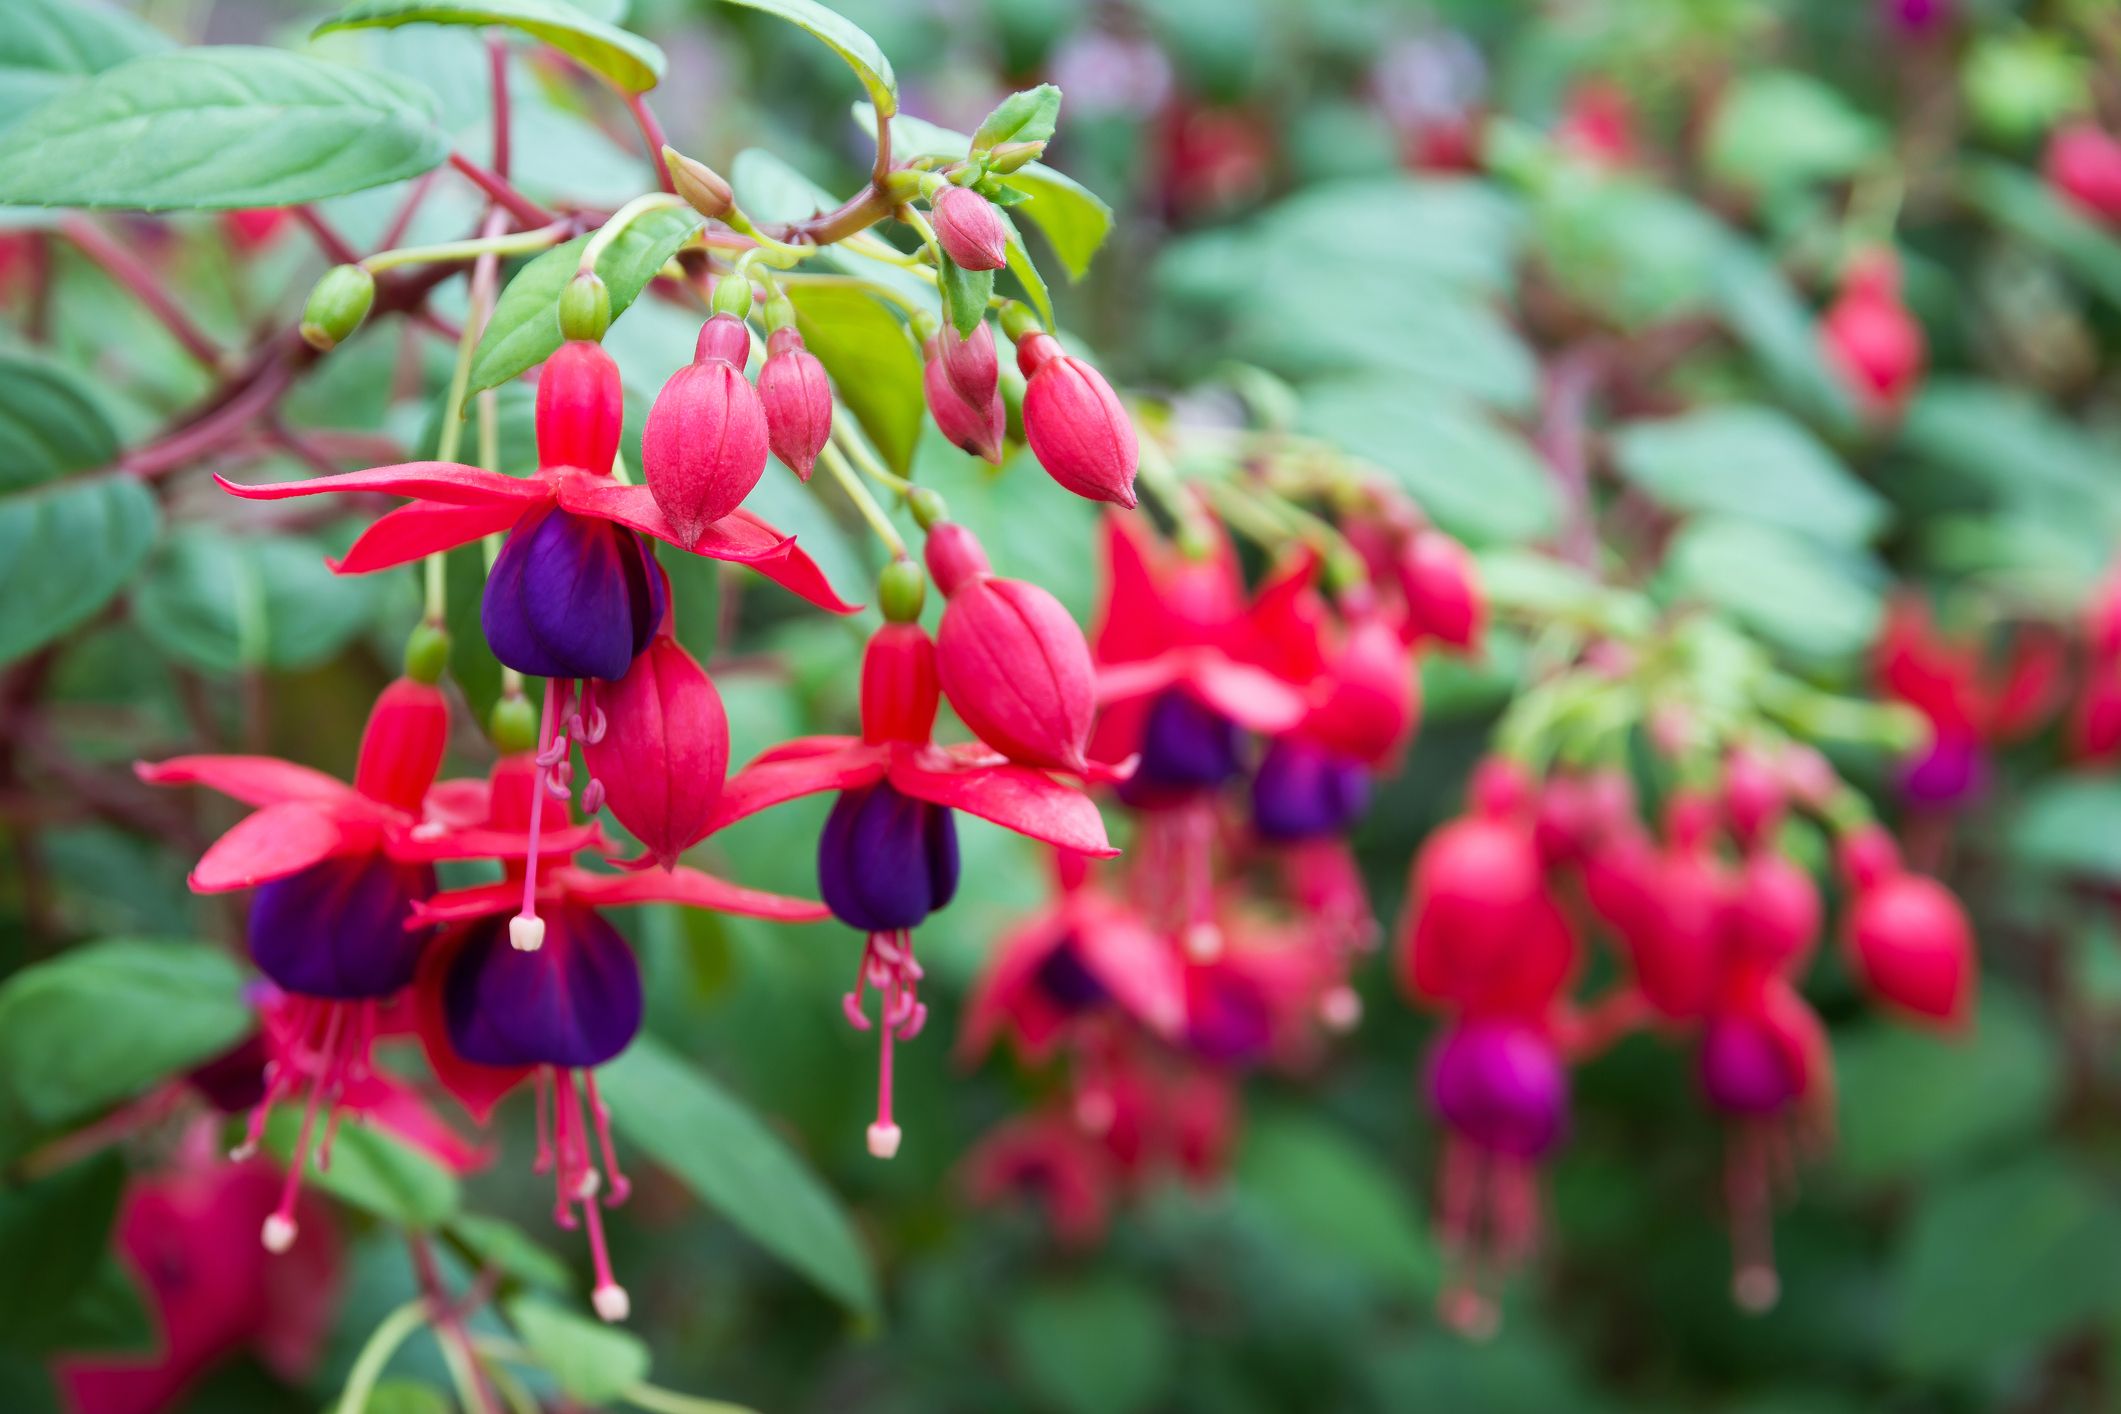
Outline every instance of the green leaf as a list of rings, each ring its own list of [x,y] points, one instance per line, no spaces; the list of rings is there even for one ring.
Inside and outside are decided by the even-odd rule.
[[[2045,182],[2031,172],[1999,162],[1973,162],[1966,169],[1961,183],[1966,196],[1996,224],[2053,253],[2078,279],[2113,306],[2121,307],[2121,242],[2110,231],[2058,198]]]
[[[1786,70],[1771,70],[1744,76],[1725,90],[1712,119],[1706,141],[1706,157],[1711,172],[1725,183],[1748,191],[1771,192],[1813,182],[1850,176],[1875,159],[1884,148],[1884,133],[1878,124],[1855,109],[1833,88],[1813,77]]]
[[[1130,1414],[1156,1407],[1169,1393],[1178,1366],[1170,1314],[1150,1290],[1113,1278],[1047,1282],[1024,1293],[1007,1308],[1005,1333],[1011,1357],[1041,1405],[1069,1414]]]
[[[1763,366],[1772,384],[1808,417],[1837,432],[1857,427],[1856,408],[1848,390],[1824,358],[1815,315],[1774,262],[1749,242],[1733,238],[1712,260],[1710,296],[1727,326]]]
[[[383,586],[381,580],[333,575],[318,544],[304,538],[255,532],[233,533],[206,524],[182,527],[166,539],[135,593],[134,610],[159,649],[206,671],[226,674],[245,668],[297,669],[329,659],[373,619]]]
[[[329,1167],[319,1167],[313,1147],[303,1182],[395,1226],[418,1231],[432,1230],[450,1220],[460,1206],[460,1191],[457,1177],[432,1159],[372,1125],[345,1122],[333,1137]],[[291,1161],[305,1116],[300,1105],[284,1104],[275,1108],[267,1121],[266,1144],[283,1164]]]
[[[1551,481],[1536,454],[1523,441],[1460,396],[1407,387],[1404,380],[1371,377],[1324,382],[1311,386],[1303,402],[1301,424],[1308,431],[1378,465],[1420,502],[1430,516],[1452,533],[1481,542],[1533,540],[1555,524],[1556,508]]]
[[[797,310],[798,327],[808,348],[825,367],[839,397],[888,464],[902,475],[909,469],[925,411],[921,355],[892,307],[859,287],[790,281],[782,287]]]
[[[665,71],[665,57],[659,47],[639,36],[596,19],[564,0],[358,0],[315,27],[313,35],[358,28],[387,28],[416,23],[481,26],[500,25],[525,33],[567,54],[626,91],[638,93],[655,87]]]
[[[526,1345],[569,1397],[588,1405],[610,1404],[646,1377],[650,1367],[650,1354],[646,1343],[631,1332],[584,1317],[537,1298],[521,1297],[506,1303],[507,1315]]]
[[[815,0],[723,0],[728,3],[774,15],[801,28],[833,49],[855,72],[869,94],[871,105],[888,117],[898,112],[898,95],[896,79],[891,64],[876,41],[851,21]]]
[[[1054,326],[1054,313],[1047,283],[1026,248],[1020,229],[1002,207],[1020,204],[1028,199],[1012,188],[1004,188],[1011,199],[997,203],[997,214],[1006,232],[1006,251],[1007,269],[1015,277],[1048,329]]]
[[[0,1284],[0,1343],[33,1350],[42,1348],[46,1336],[58,1332],[70,1307],[99,1281],[109,1236],[117,1211],[126,1170],[117,1153],[108,1150],[22,1187],[0,1191],[0,1265],[23,1278]]]
[[[1111,229],[1114,220],[1109,206],[1074,180],[1043,163],[1033,162],[1002,179],[1029,198],[1014,208],[1040,228],[1072,278],[1079,279]],[[968,150],[971,140],[967,135],[903,114],[891,119],[894,153],[901,160],[919,156],[960,156]],[[856,104],[855,119],[868,133],[876,132],[876,111],[871,105]]]
[[[113,1252],[105,1251],[85,1282],[69,1303],[41,1308],[29,1324],[0,1332],[0,1344],[18,1349],[106,1354],[153,1355],[158,1339],[156,1323],[132,1274]]]
[[[12,661],[71,631],[96,615],[130,578],[146,556],[159,530],[160,513],[153,494],[137,480],[123,475],[71,480],[0,498],[0,664]]]
[[[2061,1060],[2044,1018],[2014,992],[1988,982],[1976,1023],[1962,1035],[1944,1036],[1899,1025],[1869,1024],[1851,1033],[1837,1032],[1835,1049],[1840,1139],[1834,1158],[1835,1168],[1860,1182],[1920,1177],[1986,1149],[2001,1152],[2043,1131],[2061,1098]]]
[[[2104,883],[2121,882],[2121,780],[2100,776],[2060,776],[2041,781],[2026,798],[2011,825],[2009,841],[2013,855],[2026,867],[2063,876]]]
[[[169,47],[169,39],[130,15],[95,0],[9,0],[7,25],[0,27],[0,128],[58,94],[72,90],[83,80],[133,58]]]
[[[1490,301],[1431,277],[1403,278],[1380,284],[1369,269],[1335,265],[1308,279],[1309,297],[1331,317],[1291,321],[1279,310],[1255,307],[1241,314],[1230,338],[1238,356],[1294,378],[1341,376],[1416,379],[1444,394],[1462,393],[1509,411],[1530,411],[1537,397],[1538,367],[1528,347]]]
[[[1054,136],[1063,94],[1057,86],[1046,82],[1033,88],[1012,93],[993,109],[971,136],[970,152],[983,153],[1003,144],[1044,143]]]
[[[644,1037],[599,1073],[599,1090],[628,1141],[671,1171],[696,1195],[773,1253],[867,1320],[876,1319],[879,1294],[870,1258],[838,1200],[772,1130],[716,1083],[652,1039]]]
[[[2121,1217],[2104,1184],[2053,1156],[2029,1155],[2007,1167],[1929,1189],[1921,1199],[1893,1268],[1892,1352],[1897,1364],[1912,1373],[1973,1375],[2030,1355],[2121,1310]]]
[[[447,156],[447,143],[434,124],[431,98],[417,86],[395,77],[263,47],[222,46],[148,55],[106,70],[0,131],[0,202],[153,210],[291,205],[377,186],[425,173]]]
[[[950,323],[961,337],[969,337],[983,320],[993,290],[994,274],[992,270],[966,271],[946,254],[941,257],[940,282],[945,307]]]
[[[1372,1154],[1329,1125],[1294,1113],[1277,1113],[1249,1124],[1237,1167],[1238,1191],[1294,1242],[1350,1267],[1406,1296],[1423,1297],[1434,1290],[1438,1266],[1405,1179],[1384,1167]]]
[[[1677,417],[1626,424],[1614,432],[1613,451],[1620,470],[1628,479],[1671,510],[1721,512],[1756,520],[1833,542],[1861,544],[1877,536],[1887,517],[1887,506],[1804,427],[1770,408],[1756,405],[1709,406]]]
[[[425,1382],[396,1376],[378,1383],[368,1394],[363,1414],[451,1414],[456,1407],[441,1390]]]
[[[118,440],[96,399],[79,376],[53,362],[18,353],[0,351],[0,492],[24,489],[74,472],[110,465],[118,456]]]
[[[475,351],[468,390],[475,392],[512,380],[549,357],[563,342],[557,315],[560,295],[579,267],[587,235],[542,254],[523,267],[505,287]],[[622,314],[701,225],[701,217],[688,209],[656,208],[631,221],[600,255],[595,269],[609,291],[613,319]]]
[[[1754,632],[1799,655],[1821,659],[1849,657],[1862,651],[1874,638],[1881,611],[1878,567],[1868,557],[1810,540],[1765,523],[1704,516],[1683,527],[1669,549],[1663,573],[1668,586],[1684,597],[1698,598],[1730,612]]]
[[[1718,263],[1729,244],[1730,232],[1709,213],[1677,194],[1638,180],[1602,177],[1573,170],[1543,193],[1536,209],[1541,251],[1567,293],[1632,329],[1686,314],[1709,300]]]
[[[2066,119],[2089,106],[2088,63],[2062,31],[2014,27],[1977,36],[1961,67],[1961,83],[1976,123],[1989,134],[2013,145],[2035,140]]]
[[[447,1223],[446,1233],[468,1251],[478,1265],[488,1266],[527,1284],[561,1292],[572,1290],[574,1282],[567,1265],[516,1225],[501,1218],[471,1213],[459,1213]]]
[[[11,1106],[42,1127],[55,1128],[93,1115],[232,1047],[251,1030],[255,1018],[242,996],[243,972],[229,956],[203,943],[112,940],[78,947],[16,973],[0,990],[0,1083]]]
[[[2080,517],[2089,511],[2121,529],[2121,450],[2097,439],[2029,393],[1971,378],[1933,379],[1910,407],[1899,434],[1903,448],[1955,473],[1996,500],[2021,501],[2028,497],[2061,498],[2071,503],[2070,514]]]

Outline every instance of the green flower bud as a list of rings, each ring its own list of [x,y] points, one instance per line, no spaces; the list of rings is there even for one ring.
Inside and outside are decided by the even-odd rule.
[[[908,494],[907,501],[918,525],[925,531],[948,519],[947,505],[941,495],[930,488],[916,487]]]
[[[518,690],[498,699],[489,715],[488,732],[497,749],[504,754],[511,755],[533,750],[538,746],[539,724],[539,710],[526,695]]]
[[[424,621],[413,630],[407,641],[403,663],[404,676],[418,682],[432,684],[439,682],[447,670],[451,646],[450,638],[443,626]]]
[[[879,606],[887,621],[894,623],[908,623],[918,619],[925,599],[926,577],[920,565],[910,559],[899,558],[887,565],[879,578],[878,589]]]
[[[375,294],[375,281],[371,272],[358,264],[345,264],[327,271],[314,286],[306,303],[300,327],[302,339],[320,352],[328,352],[358,329],[370,310]]]
[[[755,300],[748,277],[732,274],[717,280],[711,303],[713,314],[729,314],[739,320],[748,320]]]
[[[609,327],[612,317],[611,302],[608,287],[592,269],[578,273],[563,289],[559,302],[559,318],[563,337],[570,341],[600,342]]]

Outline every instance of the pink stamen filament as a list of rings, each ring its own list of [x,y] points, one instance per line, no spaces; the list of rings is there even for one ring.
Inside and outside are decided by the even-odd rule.
[[[348,1081],[365,1068],[365,1048],[371,1033],[362,1021],[375,1004],[367,1003],[298,1002],[297,1031],[304,1040],[321,1026],[321,1036],[313,1050],[297,1041],[284,1061],[276,1064],[265,1095],[252,1114],[244,1151],[254,1150],[269,1108],[282,1096],[296,1093],[306,1080],[308,1095],[296,1144],[290,1157],[279,1203],[263,1225],[261,1239],[266,1249],[277,1254],[290,1249],[298,1232],[294,1211],[320,1111],[328,1113],[326,1150],[337,1119],[336,1101]],[[355,1010],[353,1033],[344,1049],[339,1044],[349,1009]]]
[[[583,1078],[589,1109],[608,1182],[604,1201],[607,1206],[619,1206],[630,1196],[631,1185],[618,1166],[610,1124],[610,1111],[600,1098],[594,1074],[587,1074]]]
[[[880,995],[876,1025],[879,1035],[878,1102],[876,1119],[867,1132],[871,1154],[884,1159],[896,1155],[901,1133],[892,1116],[895,1041],[915,1039],[925,1025],[928,1009],[918,1000],[917,989],[924,972],[913,956],[910,931],[869,935],[854,990],[842,996],[842,1011],[854,1029],[868,1031],[872,1024],[860,1007],[870,987]]]
[[[626,1292],[615,1280],[597,1199],[600,1188],[608,1188],[607,1205],[622,1201],[631,1187],[617,1168],[606,1108],[597,1093],[593,1077],[584,1075],[580,1093],[576,1088],[574,1071],[554,1068],[548,1072],[552,1090],[553,1150],[555,1177],[555,1222],[564,1229],[586,1228],[596,1281],[591,1300],[600,1317],[613,1322],[625,1319],[631,1306]],[[596,1144],[603,1157],[604,1173],[600,1175],[591,1151],[590,1131],[593,1124]],[[582,1092],[586,1092],[589,1117],[585,1122]],[[547,1080],[540,1077],[540,1098]]]
[[[1726,1197],[1730,1212],[1733,1259],[1732,1298],[1741,1309],[1756,1314],[1770,1310],[1779,1300],[1780,1288],[1772,1234],[1772,1171],[1776,1161],[1776,1137],[1769,1127],[1774,1121],[1743,1120],[1735,1124],[1729,1135],[1726,1163]]]
[[[519,912],[510,922],[511,945],[522,951],[535,951],[543,945],[544,921],[537,915],[536,900],[543,816],[547,797],[553,786],[553,767],[566,758],[565,737],[555,737],[556,705],[564,684],[548,679],[543,698],[536,759],[539,769],[532,795],[522,898]]]

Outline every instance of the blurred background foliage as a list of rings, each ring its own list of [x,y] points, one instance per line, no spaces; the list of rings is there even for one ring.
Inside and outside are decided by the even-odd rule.
[[[1660,529],[1616,546],[1617,572],[1664,601],[1724,612],[1823,685],[1866,682],[1868,653],[1894,585],[1912,585],[1977,629],[2072,620],[2121,533],[2121,247],[2038,176],[2056,122],[2115,104],[2121,17],[2100,0],[839,0],[900,73],[906,110],[964,130],[1010,87],[1049,78],[1067,93],[1054,162],[1114,205],[1118,224],[1088,276],[1054,285],[1062,323],[1098,351],[1117,385],[1187,400],[1246,396],[1389,471],[1445,528],[1476,545],[1499,593],[1527,595],[1566,512],[1537,445],[1556,358],[1592,341],[1672,342],[1625,416],[1600,422],[1595,463],[1616,497],[1641,498]],[[2072,765],[2052,728],[2008,748],[1990,794],[1942,823],[1947,878],[1972,902],[1986,955],[1979,1025],[1960,1040],[1861,1017],[1839,957],[1828,949],[1808,983],[1834,1031],[1840,1143],[1778,1225],[1785,1296],[1764,1318],[1726,1301],[1717,1129],[1674,1050],[1639,1035],[1579,1072],[1570,1144],[1551,1168],[1551,1242],[1512,1292],[1504,1331],[1485,1344],[1460,1341],[1432,1313],[1438,1267],[1426,1216],[1437,1132],[1417,1098],[1428,1021],[1407,1013],[1378,965],[1360,975],[1366,1023],[1311,1071],[1248,1082],[1243,1136],[1227,1181],[1147,1193],[1085,1254],[1055,1249],[1036,1214],[967,1202],[959,1161],[976,1138],[1051,1082],[990,1062],[971,1071],[940,1040],[900,1052],[904,1150],[878,1165],[863,1150],[871,1076],[862,1039],[837,1023],[854,940],[835,924],[803,928],[640,910],[627,924],[641,948],[652,1033],[696,1062],[817,1169],[873,1255],[873,1276],[813,1251],[790,1266],[648,1165],[613,1236],[658,1380],[774,1411],[1838,1410],[2110,1409],[2121,1401],[2121,782]],[[210,484],[175,487],[171,505],[82,507],[126,586],[92,619],[27,624],[30,600],[0,610],[0,644],[35,665],[57,710],[9,720],[0,952],[18,967],[84,937],[232,936],[229,915],[184,890],[185,864],[222,821],[213,803],[142,797],[124,789],[122,764],[191,740],[240,744],[335,768],[419,609],[411,575],[343,582],[320,559],[346,528],[213,521]],[[869,151],[846,110],[853,88],[830,54],[772,19],[690,0],[634,0],[625,22],[664,45],[671,73],[653,95],[679,147],[721,165],[759,146],[833,192],[858,182]],[[88,262],[59,254],[47,346],[0,349],[90,408],[42,446],[65,467],[96,466],[205,389],[204,376]],[[686,639],[715,654],[737,758],[851,718],[859,628],[730,590],[710,567],[680,579]],[[1430,660],[1420,740],[1357,842],[1383,918],[1425,831],[1459,806],[1462,782],[1518,679],[1523,642],[1501,632],[1479,663]],[[915,480],[940,489],[998,566],[1087,614],[1094,598],[1093,514],[1014,468],[993,476],[923,425]],[[1897,234],[1933,372],[1897,426],[1865,420],[1821,361],[1814,322],[1854,244]],[[357,441],[431,442],[447,351],[390,330],[352,341],[298,392],[289,419]],[[304,1388],[246,1361],[217,1372],[189,1407],[231,1412],[319,1408],[412,1279],[399,1241],[356,1217],[347,1231],[344,1299],[324,1365]],[[609,113],[589,111],[526,58],[518,160],[531,195],[623,201],[653,174]],[[1015,837],[970,827],[966,889],[921,941],[937,983],[933,1036],[954,1033],[957,1003],[995,936],[1045,894],[1045,873]],[[173,221],[187,296],[207,330],[233,342],[299,304],[317,259],[299,239],[233,252],[205,217]],[[330,37],[433,89],[453,132],[475,149],[486,117],[476,38],[433,28]],[[747,821],[705,849],[734,878],[806,895],[823,802]],[[313,9],[259,0],[141,0],[151,23],[194,40],[302,43]],[[1625,95],[1640,157],[1615,177],[1557,161],[1542,138],[1588,83]],[[784,478],[769,476],[754,506],[791,530],[854,599],[874,572],[871,546]],[[613,329],[637,417],[667,371],[688,357],[694,316],[646,300]],[[544,1200],[505,1162],[434,1201],[543,1232]],[[31,596],[45,558],[78,552],[0,503],[0,587]],[[1438,124],[1481,118],[1486,171],[1437,175]],[[324,204],[355,240],[369,240],[395,205],[389,188]],[[437,197],[410,238],[448,239],[466,224],[468,200]],[[9,1409],[39,1399],[34,1361],[0,1356]],[[16,1260],[0,1311],[22,1316],[48,1269]],[[526,461],[527,391],[504,389],[509,464]],[[460,631],[458,669],[475,702],[492,671]],[[393,1370],[445,1384],[423,1337]],[[477,562],[453,566],[454,602],[469,614]],[[654,1090],[643,1102],[685,1118],[698,1097]],[[743,196],[776,179],[768,163],[733,169]],[[1837,763],[1884,792],[1890,761]],[[0,63],[0,122],[27,102]],[[26,1066],[31,1039],[0,1037],[0,1052]],[[0,1254],[23,1239],[0,1201]],[[91,1010],[84,1027],[122,1025],[122,1011]]]

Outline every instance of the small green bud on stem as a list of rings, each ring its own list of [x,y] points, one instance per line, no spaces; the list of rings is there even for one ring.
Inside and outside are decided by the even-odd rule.
[[[328,352],[358,329],[367,316],[375,296],[375,281],[371,272],[357,263],[335,266],[317,281],[307,300],[300,327],[301,336],[309,345],[321,352]]]
[[[497,700],[489,716],[488,731],[497,749],[506,756],[537,749],[539,732],[538,707],[519,689]]]
[[[563,337],[570,341],[600,342],[612,320],[611,298],[605,282],[591,269],[579,272],[563,289],[559,302],[559,318]]]
[[[909,558],[897,558],[887,565],[879,577],[878,588],[879,606],[886,620],[893,623],[909,623],[918,619],[925,600],[926,576],[920,565]]]
[[[450,637],[442,626],[433,622],[422,622],[408,635],[403,662],[404,675],[412,680],[430,685],[439,682],[447,670],[451,646]]]
[[[918,525],[926,531],[948,519],[948,509],[943,497],[932,489],[924,487],[916,487],[907,493],[907,503]]]

